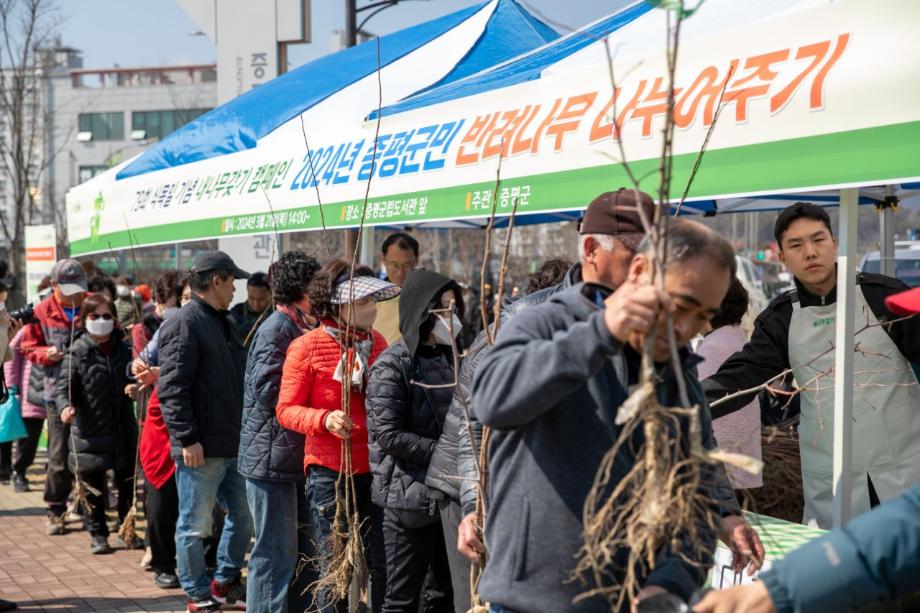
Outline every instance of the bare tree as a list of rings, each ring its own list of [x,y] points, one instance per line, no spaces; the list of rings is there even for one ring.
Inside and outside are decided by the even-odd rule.
[[[43,72],[41,50],[51,41],[59,23],[57,6],[53,0],[0,0],[0,100],[0,170],[9,182],[12,199],[7,211],[0,211],[0,228],[6,243],[12,247],[9,255],[12,272],[24,281],[24,263],[23,258],[24,228],[35,213],[41,172],[50,162],[44,151],[42,134],[46,118],[42,112],[42,94]]]

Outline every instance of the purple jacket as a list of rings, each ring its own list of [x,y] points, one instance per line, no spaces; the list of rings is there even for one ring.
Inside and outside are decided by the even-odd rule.
[[[10,351],[13,358],[3,365],[5,378],[8,386],[18,386],[20,392],[21,412],[23,418],[36,418],[43,419],[47,417],[45,407],[28,402],[28,392],[31,373],[33,365],[20,350],[20,343],[23,337],[24,327],[16,335],[10,343]]]

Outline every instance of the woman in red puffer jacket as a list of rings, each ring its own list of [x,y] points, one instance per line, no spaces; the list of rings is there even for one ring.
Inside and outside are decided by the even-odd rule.
[[[370,572],[373,603],[382,602],[385,585],[385,562],[381,535],[370,531],[380,523],[371,501],[371,482],[364,392],[370,367],[387,345],[382,335],[371,329],[376,316],[376,302],[393,298],[399,294],[399,287],[376,278],[369,267],[356,267],[352,276],[349,263],[342,260],[332,260],[311,281],[308,292],[312,313],[322,323],[315,329],[293,341],[288,349],[283,371],[276,413],[279,425],[306,435],[304,464],[307,477],[307,492],[312,518],[312,541],[317,544],[321,561],[320,575],[326,574],[336,510],[336,489],[342,467],[343,441],[350,446],[358,511],[365,533],[362,539]],[[319,609],[323,611],[347,611],[347,601],[334,601],[330,593],[317,594]],[[350,369],[349,390],[350,415],[343,410],[343,379]],[[353,333],[348,335],[346,328],[353,325]]]

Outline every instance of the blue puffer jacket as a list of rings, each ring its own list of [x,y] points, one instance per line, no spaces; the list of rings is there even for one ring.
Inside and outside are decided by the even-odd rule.
[[[244,400],[238,460],[238,470],[244,477],[274,481],[303,481],[305,477],[303,466],[305,435],[280,427],[275,415],[283,366],[289,345],[303,333],[287,315],[277,311],[270,315],[258,329],[251,342],[248,354],[244,384]]]
[[[888,501],[868,513],[858,516],[843,529],[838,529],[795,550],[761,576],[779,613],[818,611],[847,611],[876,602],[891,602],[920,590],[920,484],[898,498]]]

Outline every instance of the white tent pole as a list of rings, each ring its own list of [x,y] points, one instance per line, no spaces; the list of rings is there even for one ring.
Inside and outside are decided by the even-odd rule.
[[[854,355],[854,300],[856,288],[855,279],[855,267],[858,215],[858,189],[853,188],[841,190],[840,195],[837,276],[837,303],[835,354],[833,451],[833,525],[836,529],[846,524],[851,514],[851,476],[853,397],[852,387]]]
[[[375,230],[373,226],[365,226],[361,232],[361,240],[359,252],[359,263],[370,267],[376,271],[377,267],[375,244]]]
[[[886,200],[880,211],[880,259],[881,265],[880,270],[881,274],[893,277],[895,274],[895,252],[893,206]],[[886,187],[886,198],[894,195],[895,187],[890,185]]]

